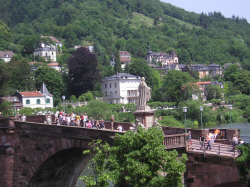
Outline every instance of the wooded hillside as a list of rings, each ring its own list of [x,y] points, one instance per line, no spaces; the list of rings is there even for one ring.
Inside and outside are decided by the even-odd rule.
[[[225,18],[220,12],[209,13],[201,15],[184,11],[184,10],[158,0],[137,0],[133,1],[129,0],[45,0],[41,1],[35,0],[10,0],[8,1],[0,0],[0,19],[9,27],[11,33],[10,36],[4,25],[0,21],[0,28],[5,28],[4,36],[1,31],[1,41],[0,50],[12,50],[17,53],[22,52],[23,56],[27,55],[23,50],[27,43],[27,37],[45,35],[52,35],[63,41],[67,49],[76,45],[91,45],[95,42],[99,44],[101,52],[109,57],[116,49],[129,51],[135,58],[145,58],[150,43],[152,51],[157,51],[170,52],[173,48],[178,55],[180,63],[203,63],[208,64],[212,62],[222,64],[234,61],[241,61],[244,67],[248,69],[250,58],[250,26],[247,21],[243,18],[232,16],[232,19]]]

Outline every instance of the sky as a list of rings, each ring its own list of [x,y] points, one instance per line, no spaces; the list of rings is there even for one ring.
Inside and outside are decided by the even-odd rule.
[[[231,0],[160,0],[163,2],[169,3],[177,7],[183,8],[187,11],[194,12],[199,14],[203,12],[205,13],[217,11],[218,13],[219,11],[227,18],[231,18],[234,13],[235,16],[239,16],[239,19],[243,17],[247,19],[248,23],[250,23],[250,10],[249,12],[250,6],[250,0],[237,0],[239,1]]]

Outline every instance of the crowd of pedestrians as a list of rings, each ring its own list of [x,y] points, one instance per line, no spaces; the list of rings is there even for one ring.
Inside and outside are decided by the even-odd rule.
[[[105,129],[104,119],[99,120],[95,120],[92,118],[87,116],[87,113],[81,114],[75,114],[72,112],[71,114],[67,114],[62,111],[57,111],[55,115],[55,122],[57,125],[74,126],[90,128],[99,129]],[[47,124],[50,124],[48,121]],[[48,119],[47,117],[46,122]]]

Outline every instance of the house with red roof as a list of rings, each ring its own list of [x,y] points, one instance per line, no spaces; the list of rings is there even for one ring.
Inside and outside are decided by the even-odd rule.
[[[49,93],[48,89],[47,88],[43,82],[43,84],[40,90],[41,91],[26,91],[22,92],[16,91],[16,92],[13,96],[17,98],[20,102],[21,104],[22,102],[22,107],[39,108],[53,108],[53,95]]]
[[[132,62],[131,60],[131,56],[129,52],[125,51],[119,51],[120,60],[122,69],[125,70],[126,65]],[[115,64],[115,53],[113,53],[113,58],[110,63],[113,67]]]

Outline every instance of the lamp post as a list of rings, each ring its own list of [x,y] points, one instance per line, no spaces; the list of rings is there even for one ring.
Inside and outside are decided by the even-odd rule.
[[[203,130],[202,115],[203,110],[203,106],[200,106],[201,118],[201,129]]]
[[[230,129],[232,129],[232,117],[231,113],[233,105],[232,107],[232,105],[228,105],[228,107],[230,111]]]
[[[16,118],[16,108],[15,101],[16,103],[16,98],[14,96],[13,100],[14,108],[14,112]]]
[[[187,128],[186,119],[187,107],[183,107],[183,111],[185,114],[185,133],[187,133]]]
[[[62,98],[64,105],[64,114],[65,112],[65,96],[63,94]]]

